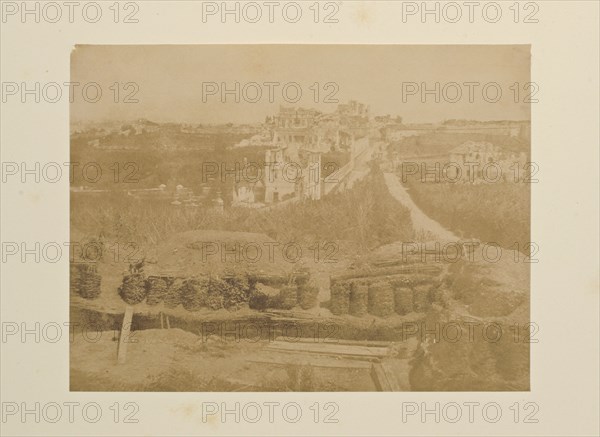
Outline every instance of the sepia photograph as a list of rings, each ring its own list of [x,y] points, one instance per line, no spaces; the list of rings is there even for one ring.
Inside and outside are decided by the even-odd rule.
[[[600,124],[600,2],[585,0],[528,1],[364,0],[259,1],[139,0],[88,1],[0,0],[0,436],[557,436],[600,436]]]
[[[537,167],[531,156],[531,104],[538,100],[538,86],[531,81],[531,46],[525,45],[76,45],[70,55],[70,79],[75,97],[70,103],[70,246],[69,321],[74,330],[69,349],[70,391],[221,392],[530,391],[530,344],[536,342],[537,325],[530,320],[530,269],[537,261],[538,246],[531,241],[531,185],[537,183]]]

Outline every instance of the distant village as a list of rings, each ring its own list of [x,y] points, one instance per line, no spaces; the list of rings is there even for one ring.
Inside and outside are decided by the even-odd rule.
[[[488,163],[494,163],[501,168],[504,175],[509,174],[511,166],[525,164],[529,158],[524,151],[509,150],[502,145],[484,141],[466,140],[460,145],[442,153],[412,155],[398,148],[388,151],[386,146],[409,139],[433,134],[504,138],[528,143],[531,134],[529,121],[509,121],[487,122],[463,120],[450,120],[437,124],[404,124],[400,116],[371,116],[368,105],[353,100],[338,106],[334,112],[325,113],[309,108],[280,107],[278,114],[267,117],[264,123],[240,125],[199,125],[168,123],[160,124],[144,119],[127,124],[97,123],[92,127],[81,124],[73,124],[71,136],[87,135],[87,146],[102,150],[124,150],[140,148],[126,138],[165,131],[181,135],[221,134],[226,133],[247,136],[243,140],[228,147],[240,150],[250,147],[264,150],[264,159],[257,163],[242,162],[236,168],[231,189],[231,208],[269,208],[306,199],[317,200],[337,189],[345,187],[355,169],[367,160],[377,159],[385,171],[396,171],[408,160],[434,166],[452,163],[468,167],[467,171],[456,173],[456,166],[448,167],[447,179],[467,183],[481,183],[480,169]],[[224,207],[223,192],[214,192],[215,187],[204,180],[200,187],[186,187],[178,183],[170,188],[163,182],[156,188],[127,189],[128,195],[141,198],[149,197],[164,200],[174,207],[206,207],[208,198],[211,208],[222,211]],[[71,187],[73,192],[86,193],[109,191],[83,187]],[[179,144],[158,145],[161,149],[186,148],[185,140]],[[108,136],[120,138],[124,141],[103,141]],[[472,174],[468,168],[478,168],[479,172]],[[250,178],[246,170],[251,167],[253,172]],[[439,182],[435,177],[430,182]]]

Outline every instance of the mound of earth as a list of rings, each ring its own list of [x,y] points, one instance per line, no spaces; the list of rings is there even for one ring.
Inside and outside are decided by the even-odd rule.
[[[238,271],[252,272],[268,274],[285,274],[291,270],[292,265],[281,256],[281,246],[264,234],[254,233],[211,230],[196,230],[176,234],[157,247],[155,259],[149,260],[144,272],[149,275],[168,275],[184,277],[218,274],[230,269]]]
[[[529,264],[514,261],[513,254],[509,254],[494,263],[479,259],[472,261],[462,260],[449,266],[446,282],[453,298],[466,306],[470,314],[480,317],[499,317],[512,315],[520,306],[528,308],[529,304],[530,271]]]
[[[390,260],[396,260],[409,263],[414,262],[423,263],[421,253],[424,253],[425,264],[442,266],[446,271],[444,282],[449,290],[451,298],[466,306],[469,314],[480,317],[496,317],[509,315],[522,305],[527,304],[529,299],[530,277],[530,264],[526,262],[523,254],[509,249],[497,249],[480,245],[469,255],[459,258],[457,252],[458,245],[447,246],[445,252],[443,244],[432,242],[408,243],[396,242],[379,248],[359,261],[365,265]],[[439,247],[439,260],[430,252]]]

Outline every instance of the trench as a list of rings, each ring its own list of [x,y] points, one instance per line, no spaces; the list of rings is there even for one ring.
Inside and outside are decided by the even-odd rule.
[[[361,326],[352,320],[326,319],[319,321],[312,319],[282,319],[282,315],[269,313],[259,313],[255,315],[234,317],[212,318],[208,321],[200,319],[191,319],[169,315],[170,327],[181,329],[206,338],[212,336],[228,340],[237,339],[250,339],[254,341],[271,341],[280,336],[289,341],[304,339],[315,339],[319,341],[353,340],[360,341],[398,342],[406,340],[409,336],[416,335],[413,331],[414,323],[421,323],[411,318],[411,329],[405,331],[404,323],[390,324],[378,324],[374,322],[367,326],[363,321]],[[79,307],[70,306],[70,322],[76,326],[77,331],[112,331],[117,339],[122,325],[123,315]],[[138,313],[133,315],[131,331],[136,331],[161,328],[160,315]]]

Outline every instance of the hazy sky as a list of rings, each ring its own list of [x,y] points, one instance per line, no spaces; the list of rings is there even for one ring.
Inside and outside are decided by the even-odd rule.
[[[488,120],[530,118],[530,104],[523,102],[528,92],[523,86],[530,81],[530,47],[525,45],[502,46],[488,45],[471,46],[383,45],[206,45],[94,46],[85,45],[74,48],[71,58],[71,81],[83,83],[96,82],[101,86],[103,94],[98,103],[88,103],[75,92],[75,100],[71,105],[72,121],[147,118],[154,121],[171,121],[195,123],[248,122],[263,121],[266,116],[277,112],[279,105],[292,106],[283,97],[283,85],[296,81],[302,91],[302,99],[295,105],[316,108],[326,112],[333,111],[338,104],[323,102],[333,87],[323,90],[326,83],[335,82],[339,88],[333,97],[342,103],[352,99],[369,104],[373,115],[389,114],[402,116],[405,122],[423,122],[457,118]],[[220,94],[205,97],[207,101],[203,102],[203,83],[217,82],[219,91],[223,82],[232,90],[236,81],[240,83],[240,103],[234,103],[234,95],[228,95],[228,103],[222,103]],[[440,83],[440,103],[435,103],[433,95],[427,96],[427,103],[422,103],[421,93],[403,98],[403,82],[425,83],[432,90],[436,82]],[[139,103],[123,103],[124,98],[135,88],[122,89],[115,104],[113,90],[108,89],[116,81],[122,86],[128,82],[134,82],[140,87],[135,96]],[[497,103],[487,103],[483,97],[483,85],[494,81],[501,86],[502,96]],[[246,102],[241,89],[251,81],[261,85],[262,96],[256,103]],[[455,103],[445,101],[442,88],[451,81],[459,84],[463,96]],[[474,103],[469,103],[469,88],[464,82],[476,82],[482,84],[474,88]],[[274,103],[269,103],[269,88],[264,82],[275,82],[281,85],[273,86]],[[516,82],[520,85],[519,103],[515,103],[515,93],[509,88]],[[456,87],[446,87],[448,100],[456,99]],[[248,99],[256,98],[256,88],[250,85],[246,90]],[[316,104],[314,91],[310,89],[316,81],[321,89]],[[295,88],[291,85],[288,89],[289,100],[296,98]],[[495,87],[489,87],[487,96],[492,100],[496,97]]]

